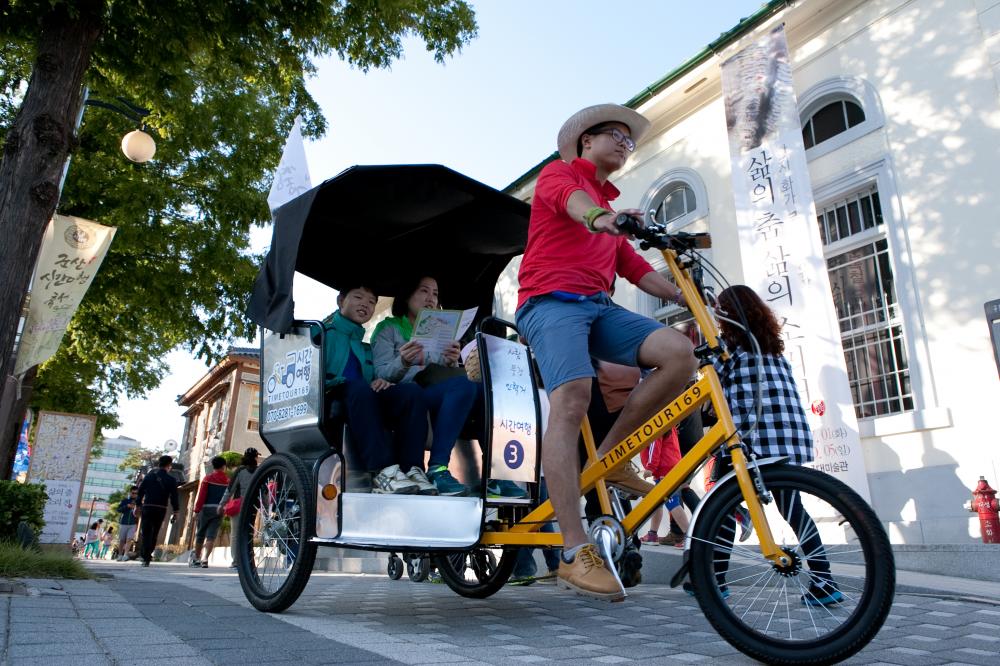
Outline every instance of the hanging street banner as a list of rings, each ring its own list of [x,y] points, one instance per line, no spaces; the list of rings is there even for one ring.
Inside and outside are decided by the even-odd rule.
[[[273,211],[311,188],[311,180],[305,154],[303,138],[301,132],[301,116],[296,116],[293,126],[286,140],[282,156],[275,174],[267,200],[269,209]]]
[[[40,411],[28,474],[28,483],[44,483],[48,497],[44,510],[45,525],[39,538],[40,543],[57,543],[68,544],[74,532],[83,484],[93,440],[96,421],[96,416]]]
[[[50,222],[45,232],[33,278],[29,310],[18,349],[13,375],[18,375],[51,357],[58,349],[70,321],[90,285],[102,262],[116,230],[84,219],[56,214]]]
[[[791,363],[814,437],[815,459],[811,466],[839,478],[868,500],[870,495],[844,356],[815,212],[783,25],[722,63],[722,81],[732,165],[732,178],[745,282],[772,308],[782,326],[786,355]]]

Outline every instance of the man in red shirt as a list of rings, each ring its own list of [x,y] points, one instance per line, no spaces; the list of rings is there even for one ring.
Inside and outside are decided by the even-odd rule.
[[[518,329],[534,350],[551,406],[542,452],[547,484],[565,544],[559,570],[559,585],[582,594],[609,600],[622,599],[621,589],[592,544],[588,544],[581,521],[577,439],[589,402],[594,371],[590,357],[624,365],[656,368],[633,392],[598,451],[602,456],[666,402],[679,394],[696,369],[691,343],[685,337],[655,321],[616,306],[608,295],[618,275],[653,296],[683,304],[681,292],[638,255],[617,227],[610,203],[620,193],[607,178],[621,168],[650,124],[641,114],[620,105],[605,104],[584,108],[566,121],[558,134],[559,159],[545,166],[538,177],[532,202],[528,241],[519,274]],[[651,486],[626,469],[607,478],[608,482],[637,494],[647,493]],[[641,210],[625,209],[618,211],[641,217]]]
[[[212,459],[213,472],[202,479],[194,508],[194,513],[198,519],[194,551],[189,566],[207,568],[209,560],[222,519],[219,509],[220,501],[226,490],[230,481],[225,471],[226,462],[224,457],[217,456]],[[205,547],[204,559],[201,559],[203,543]]]

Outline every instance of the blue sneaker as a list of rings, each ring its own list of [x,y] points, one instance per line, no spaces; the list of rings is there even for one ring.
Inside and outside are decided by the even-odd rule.
[[[498,480],[494,479],[487,482],[487,497],[492,498],[523,499],[528,498],[528,493],[514,482],[507,480]]]
[[[685,581],[682,587],[688,596],[695,596],[695,592],[693,587],[690,582]],[[730,595],[730,591],[727,586],[723,585],[719,589],[721,595],[723,599],[727,599]]]
[[[804,605],[812,607],[822,607],[831,606],[843,602],[845,599],[844,595],[837,589],[831,586],[828,587],[811,584],[806,594],[802,595],[801,600]]]
[[[428,480],[436,486],[439,495],[446,496],[467,496],[469,492],[468,488],[456,480],[445,466],[439,465],[429,468],[427,475]]]

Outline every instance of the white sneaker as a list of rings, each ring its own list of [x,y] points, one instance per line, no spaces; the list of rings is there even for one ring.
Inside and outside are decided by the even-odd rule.
[[[438,495],[437,487],[433,483],[429,481],[425,473],[421,468],[414,466],[406,473],[406,477],[418,485],[418,493],[422,495]]]
[[[382,469],[374,478],[372,484],[372,492],[376,494],[416,494],[420,491],[418,484],[408,478],[400,469],[398,463]]]

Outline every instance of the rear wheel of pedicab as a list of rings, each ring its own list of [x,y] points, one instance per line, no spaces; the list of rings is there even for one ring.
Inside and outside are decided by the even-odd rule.
[[[405,567],[401,558],[393,554],[389,558],[387,566],[387,571],[388,577],[392,580],[399,580],[402,576]]]
[[[763,558],[755,534],[737,528],[737,516],[747,509],[735,478],[708,497],[691,534],[690,574],[693,591],[705,615],[721,636],[743,653],[769,664],[826,664],[844,660],[862,649],[878,632],[890,610],[894,594],[895,576],[893,554],[886,534],[873,510],[851,489],[828,474],[787,464],[761,467],[764,484],[774,500],[763,507],[776,544],[792,557],[787,565],[779,566]]]
[[[435,564],[444,582],[454,591],[463,596],[473,598],[485,598],[491,596],[505,585],[513,572],[517,557],[518,549],[504,549],[498,561],[492,550],[484,547],[477,547],[470,550],[456,553],[447,553],[436,556]]]
[[[280,612],[288,608],[300,595],[307,583],[314,563],[317,545],[309,541],[315,524],[314,488],[309,473],[299,458],[285,454],[274,454],[264,461],[253,476],[244,493],[242,506],[238,518],[237,542],[239,580],[246,596],[254,607],[264,612]]]

